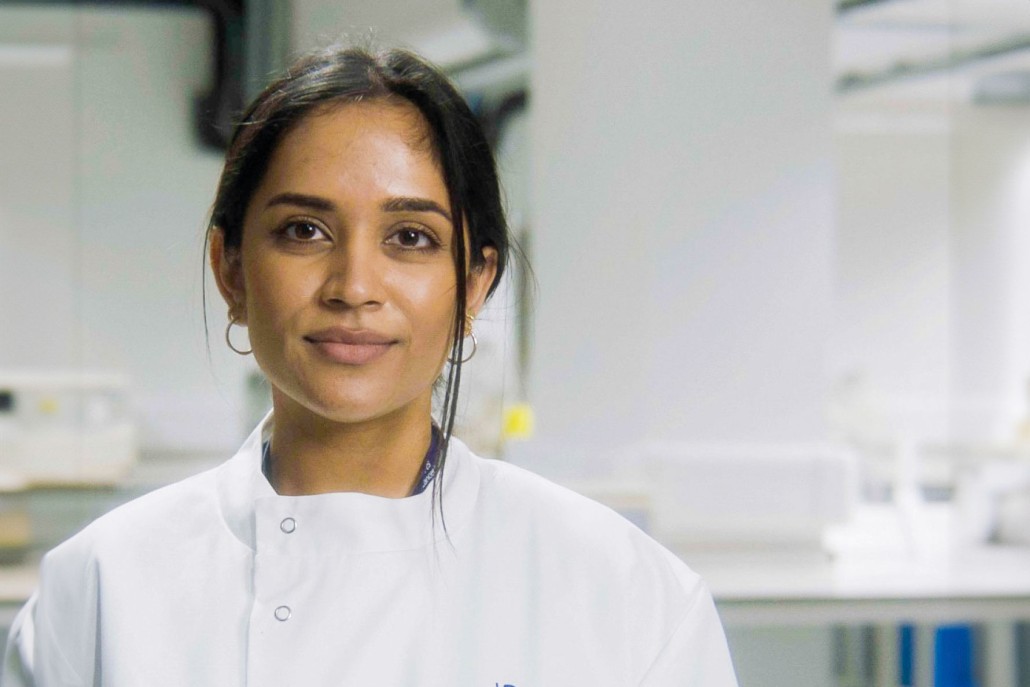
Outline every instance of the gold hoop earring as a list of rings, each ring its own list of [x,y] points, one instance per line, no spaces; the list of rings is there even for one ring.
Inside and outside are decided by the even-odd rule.
[[[468,334],[469,338],[471,338],[473,346],[472,347],[472,352],[466,357],[462,358],[460,362],[463,364],[466,363],[472,359],[476,353],[478,347],[478,343],[476,337],[474,333],[470,331]],[[455,362],[452,358],[448,357],[448,362],[455,365]]]
[[[252,347],[246,351],[236,348],[233,344],[230,337],[231,328],[239,322],[235,314],[230,312],[229,321],[225,331],[225,340],[228,347],[234,352],[239,355],[244,356],[251,354],[254,351]]]
[[[472,339],[472,351],[468,356],[461,359],[462,364],[467,362],[475,356],[478,348],[478,341],[472,329],[475,315],[471,313],[466,313],[465,324],[465,329],[467,332],[467,336]],[[455,365],[455,362],[452,358],[448,357],[448,362]]]
[[[469,338],[471,338],[473,344],[471,353],[467,357],[463,358],[461,362],[465,363],[472,359],[475,355],[477,351],[478,347],[478,343],[475,334],[470,329],[469,334]]]

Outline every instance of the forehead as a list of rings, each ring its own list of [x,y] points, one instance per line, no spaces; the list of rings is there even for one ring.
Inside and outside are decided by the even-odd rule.
[[[446,201],[446,186],[433,147],[429,125],[415,106],[402,100],[379,100],[352,102],[323,106],[305,117],[283,137],[273,153],[258,192],[274,187],[277,191],[287,186],[298,192],[317,190],[331,191],[334,184],[341,189],[372,191],[400,195],[428,195]]]
[[[411,148],[435,157],[430,126],[421,112],[414,104],[400,97],[392,96],[352,101],[329,102],[316,107],[299,121],[284,138],[311,133],[313,129],[336,128],[338,133],[342,130],[356,133],[388,129],[404,136]]]

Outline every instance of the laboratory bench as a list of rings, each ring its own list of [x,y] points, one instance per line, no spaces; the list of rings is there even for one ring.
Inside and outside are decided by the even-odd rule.
[[[143,494],[214,466],[225,460],[225,454],[199,453],[152,452],[142,454],[139,461],[116,483],[84,483],[50,482],[14,487],[0,487],[0,605],[21,604],[34,587],[39,559],[43,554],[104,513]]]
[[[130,470],[116,482],[46,482],[15,486],[0,486],[0,564],[31,560],[38,557],[102,514],[143,494],[214,466],[225,460],[224,453],[144,452]]]
[[[15,615],[37,586],[39,561],[43,554],[104,513],[143,494],[214,466],[225,460],[225,453],[143,452],[134,467],[116,483],[42,483],[13,488],[0,488],[0,641],[5,641],[7,631]]]
[[[836,687],[895,687],[903,683],[903,637],[907,627],[913,628],[912,687],[946,684],[934,679],[934,633],[938,627],[954,624],[976,626],[978,687],[1030,687],[1030,631],[1030,547],[959,543],[951,535],[956,514],[948,503],[933,503],[905,513],[887,504],[861,506],[848,523],[828,529],[821,549],[757,551],[703,551],[668,545],[705,579],[716,600],[741,677],[741,687],[769,687],[805,685]],[[0,567],[0,636],[36,586],[38,561],[41,554],[102,513],[147,491],[220,463],[224,455],[149,455],[118,485],[50,485],[0,494],[0,510],[27,512],[34,545]]]
[[[938,629],[968,629],[975,641],[972,660],[975,680],[966,687],[1030,687],[1030,632],[1030,547],[956,541],[952,536],[955,511],[949,503],[922,504],[916,513],[902,514],[890,505],[862,505],[848,523],[828,530],[822,551],[774,552],[679,552],[709,584],[731,641],[740,638],[734,657],[739,669],[746,673],[748,642],[765,630],[821,642],[823,673],[815,684],[880,687],[906,684],[915,687],[956,684],[935,676],[934,640],[942,641]],[[767,677],[765,682],[751,681],[756,687],[792,683]],[[906,668],[903,655],[907,631],[911,666]]]

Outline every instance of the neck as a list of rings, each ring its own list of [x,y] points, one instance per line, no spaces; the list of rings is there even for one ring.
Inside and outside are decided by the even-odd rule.
[[[305,495],[338,492],[357,492],[400,499],[410,494],[417,480],[431,441],[431,420],[429,399],[380,418],[354,423],[337,422],[318,415],[273,391],[274,429],[271,445],[271,458],[266,468],[266,475],[275,491],[282,495]]]

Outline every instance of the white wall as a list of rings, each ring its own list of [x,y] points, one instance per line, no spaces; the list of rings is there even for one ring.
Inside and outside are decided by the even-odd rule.
[[[889,436],[933,442],[990,443],[1013,441],[1019,422],[1026,414],[1027,381],[1030,376],[1030,242],[1030,121],[1026,107],[979,106],[960,100],[941,107],[933,118],[910,117],[895,104],[898,115],[880,118],[875,126],[853,126],[863,118],[848,117],[835,138],[840,182],[833,354],[833,378],[860,377],[877,399]],[[911,111],[925,110],[925,104],[911,103]]]
[[[0,366],[82,366],[127,372],[133,381],[133,400],[145,445],[183,449],[233,447],[242,434],[242,399],[245,364],[223,350],[224,306],[212,299],[212,363],[208,363],[203,331],[201,291],[203,229],[221,164],[221,153],[200,149],[193,132],[193,98],[210,82],[208,15],[199,11],[0,7],[0,43],[42,57],[21,67],[0,66],[5,85],[15,84],[24,97],[3,100],[4,144],[0,199],[0,257],[4,335],[0,344]]]
[[[533,4],[533,261],[540,283],[531,392],[538,414],[540,441],[605,449],[644,439],[756,442],[806,441],[824,437],[833,219],[833,176],[831,158],[830,5],[782,0],[760,3],[606,3],[603,10],[592,3],[566,0]]]
[[[76,117],[73,94],[73,52],[68,44],[0,45],[0,141],[3,161],[0,165],[0,367],[42,364],[73,366],[79,358],[77,316],[78,239],[74,225]]]
[[[1030,179],[1030,107],[971,106],[956,107],[952,149],[954,169],[952,211],[954,220],[950,235],[953,246],[951,268],[953,276],[951,292],[953,311],[951,338],[953,362],[953,437],[959,441],[1010,441],[1015,438],[1018,421],[1027,414],[1026,391],[1030,377]]]
[[[836,383],[860,384],[878,399],[885,427],[878,428],[887,440],[902,435],[941,440],[947,437],[951,362],[951,284],[950,197],[952,164],[947,121],[941,120],[915,128],[902,122],[883,122],[879,127],[843,127],[836,135],[839,193],[835,278],[833,372]]]

